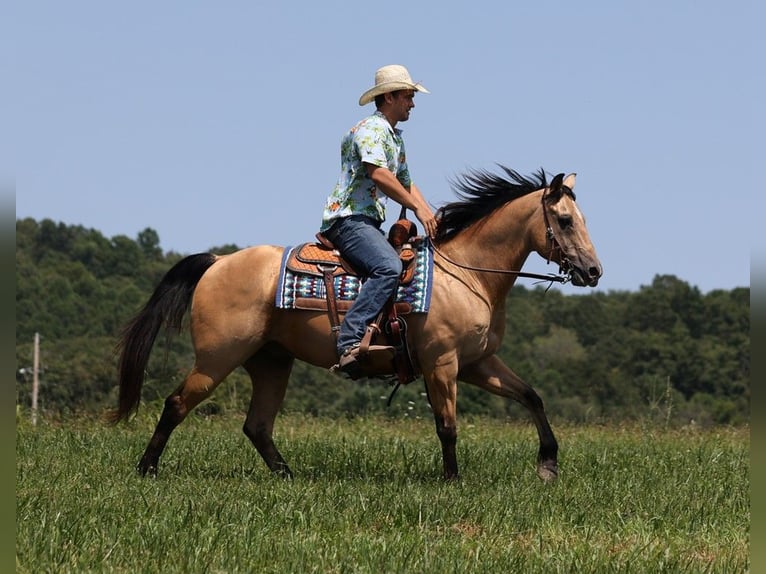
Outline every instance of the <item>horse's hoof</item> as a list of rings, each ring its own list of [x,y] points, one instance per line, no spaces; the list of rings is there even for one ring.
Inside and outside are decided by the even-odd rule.
[[[555,481],[558,477],[558,465],[554,462],[546,462],[544,463],[540,463],[537,467],[537,474],[542,481],[546,483],[551,483]]]
[[[290,468],[285,464],[283,465],[279,465],[272,469],[273,475],[277,477],[285,480],[290,481],[294,480],[294,476]]]
[[[143,477],[149,476],[151,478],[157,478],[158,469],[156,465],[147,464],[139,463],[136,468],[138,474]]]

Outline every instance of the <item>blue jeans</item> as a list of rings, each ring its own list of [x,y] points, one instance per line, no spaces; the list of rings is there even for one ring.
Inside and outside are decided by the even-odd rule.
[[[334,245],[353,268],[366,279],[355,302],[346,314],[341,326],[337,344],[339,356],[349,347],[360,342],[365,333],[367,326],[374,321],[386,303],[396,290],[402,269],[402,265],[399,256],[380,229],[380,224],[374,219],[361,215],[352,215],[339,220],[324,234]]]

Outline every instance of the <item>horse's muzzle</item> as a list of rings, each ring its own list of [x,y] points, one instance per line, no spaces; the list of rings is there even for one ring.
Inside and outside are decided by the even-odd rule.
[[[596,287],[603,272],[601,267],[601,265],[588,267],[587,271],[573,266],[569,271],[572,284],[576,286],[585,287]]]

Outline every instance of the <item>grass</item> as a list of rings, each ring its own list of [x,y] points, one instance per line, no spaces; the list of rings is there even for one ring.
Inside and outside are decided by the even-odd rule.
[[[392,421],[382,418],[335,420],[281,416],[274,437],[297,477],[290,482],[272,476],[240,430],[242,418],[192,416],[175,432],[163,457],[158,479],[140,479],[133,470],[153,429],[155,420],[145,413],[127,425],[108,427],[84,417],[57,423],[41,420],[36,427],[17,420],[16,521],[16,571],[21,572],[566,572],[742,572],[750,570],[749,429],[665,430],[641,427],[559,427],[561,476],[557,483],[545,486],[534,473],[537,438],[532,426],[487,420],[463,421],[457,446],[462,478],[457,483],[442,482],[440,449],[431,421],[421,420]]]

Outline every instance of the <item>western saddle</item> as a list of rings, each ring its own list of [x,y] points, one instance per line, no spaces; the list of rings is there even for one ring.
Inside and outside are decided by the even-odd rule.
[[[360,276],[323,234],[317,233],[317,241],[302,244],[293,249],[286,263],[286,267],[295,273],[317,276],[322,278],[326,293],[325,302],[320,299],[303,301],[303,308],[315,306],[316,310],[327,310],[333,334],[337,337],[340,327],[340,312],[347,312],[354,301],[336,300],[334,277],[342,275]],[[395,302],[393,296],[378,316],[375,322],[368,326],[360,346],[360,351],[362,355],[381,332],[385,335],[388,344],[394,347],[396,351],[391,364],[373,366],[365,371],[365,376],[389,375],[392,368],[396,374],[399,384],[406,384],[415,379],[415,371],[406,338],[406,323],[401,315],[407,315],[411,310],[410,304],[405,302]],[[399,280],[400,285],[408,285],[412,280],[416,270],[416,256],[413,244],[416,232],[416,224],[406,219],[401,219],[392,225],[388,237],[389,241],[399,254],[402,264],[402,273]]]

